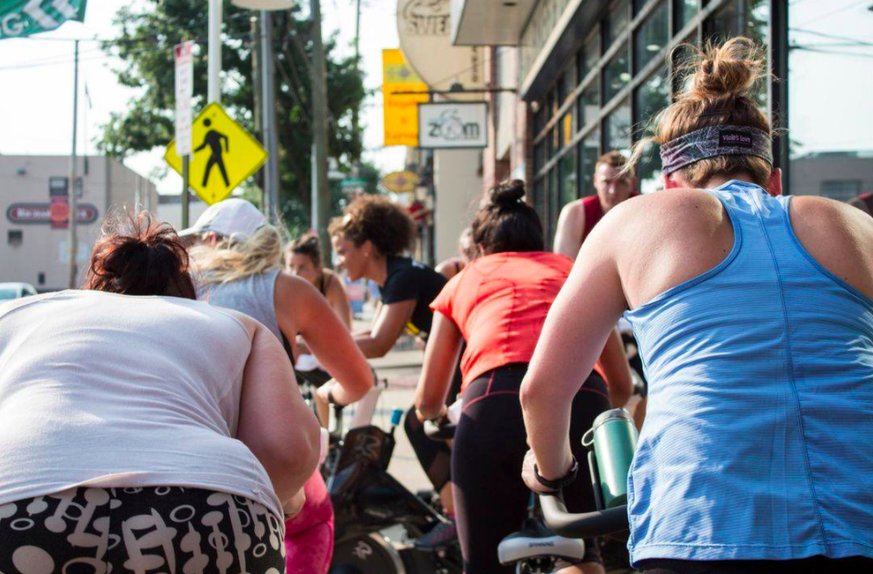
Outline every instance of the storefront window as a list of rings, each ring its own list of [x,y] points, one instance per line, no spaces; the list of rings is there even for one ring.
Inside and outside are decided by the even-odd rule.
[[[638,72],[665,48],[669,40],[669,1],[662,0],[660,4],[645,22],[641,24],[634,34],[635,42],[635,71]]]
[[[699,11],[698,0],[674,0],[676,8],[675,7],[674,26],[674,34],[679,31],[695,17]]]
[[[617,0],[610,5],[607,23],[606,47],[610,46],[619,38],[624,36],[629,22],[629,9],[630,0]]]
[[[600,129],[595,129],[583,140],[577,145],[577,149],[579,173],[579,196],[586,196],[595,193],[593,185],[593,177],[594,167],[600,155]]]
[[[842,201],[873,190],[873,60],[869,44],[873,43],[873,30],[870,25],[873,13],[867,9],[873,2],[859,3],[853,0],[835,0],[827,2],[792,3],[789,12],[789,45],[794,48],[789,53],[789,133],[781,138],[789,146],[790,166],[790,179],[783,182],[785,192],[798,195],[824,195]]]
[[[607,102],[629,83],[631,78],[629,70],[628,46],[623,46],[606,65],[604,69],[604,104]]]
[[[577,176],[575,150],[571,149],[560,159],[559,166],[561,184],[559,189],[560,193],[558,204],[562,206],[578,197]]]
[[[630,102],[626,98],[605,120],[605,127],[607,139],[606,144],[609,150],[616,150],[629,153],[631,142],[631,128],[632,127]]]
[[[578,125],[580,129],[592,121],[596,120],[599,114],[600,107],[599,88],[599,83],[595,77],[595,81],[590,84],[581,94],[577,103],[577,107]]]
[[[574,115],[571,107],[571,109],[563,117],[561,121],[561,146],[568,146],[573,137],[575,131],[573,119]]]
[[[594,69],[601,55],[600,44],[600,37],[599,28],[595,26],[595,29],[590,33],[588,38],[579,53],[577,63],[577,78],[580,83],[585,79],[586,75]]]
[[[538,173],[545,165],[546,153],[546,143],[543,139],[540,143],[536,144],[534,148],[534,173]]]
[[[547,202],[547,175],[537,180],[534,186],[533,205],[542,221],[545,223],[545,219],[548,214],[546,210]]]
[[[670,104],[669,82],[666,70],[661,70],[640,86],[635,93],[635,122],[638,132],[637,137],[650,136],[654,127],[650,125],[651,120],[656,114]],[[643,194],[655,191],[661,187],[661,179],[660,174],[661,164],[658,146],[650,143],[645,149],[636,168],[636,173],[640,190]]]

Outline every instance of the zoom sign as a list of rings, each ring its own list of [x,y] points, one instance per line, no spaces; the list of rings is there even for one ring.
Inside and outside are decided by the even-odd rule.
[[[487,147],[487,104],[483,102],[442,102],[438,103],[419,103],[419,148],[442,149],[481,148]]]

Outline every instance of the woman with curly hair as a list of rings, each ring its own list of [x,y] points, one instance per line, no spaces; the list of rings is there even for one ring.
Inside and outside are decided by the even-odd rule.
[[[333,220],[329,227],[339,264],[353,281],[362,278],[370,279],[379,286],[382,303],[368,332],[354,334],[356,342],[366,357],[381,357],[388,353],[404,330],[425,341],[431,329],[433,313],[429,306],[446,283],[446,279],[431,268],[404,255],[414,240],[415,224],[406,210],[382,196],[363,195],[347,206],[343,216]],[[421,465],[441,497],[441,501],[449,514],[453,513],[450,483],[450,469],[451,451],[446,444],[428,439],[424,434],[422,425],[410,410],[405,419],[404,427]],[[432,539],[450,539],[454,537],[454,526],[450,524],[429,535],[421,544],[428,545]]]
[[[0,306],[0,522],[0,572],[68,572],[84,568],[94,571],[231,571],[284,572],[284,552],[281,543],[283,513],[293,514],[299,509],[301,486],[316,468],[319,449],[318,423],[300,396],[281,345],[268,329],[244,314],[196,302],[186,251],[171,227],[154,223],[144,214],[106,230],[93,249],[85,290],[70,290],[29,297]]]

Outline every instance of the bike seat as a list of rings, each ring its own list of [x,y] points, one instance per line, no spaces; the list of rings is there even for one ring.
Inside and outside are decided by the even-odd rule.
[[[580,539],[573,539],[561,537],[542,529],[525,530],[511,534],[503,539],[498,546],[498,559],[502,565],[510,565],[519,561],[544,556],[552,556],[564,559],[572,563],[580,561],[585,557],[585,543]]]

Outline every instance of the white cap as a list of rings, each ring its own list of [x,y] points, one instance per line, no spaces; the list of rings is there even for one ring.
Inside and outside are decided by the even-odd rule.
[[[212,205],[205,210],[193,226],[179,232],[180,237],[211,232],[240,241],[245,241],[256,231],[267,223],[266,218],[254,205],[245,200],[237,198],[230,198]]]

